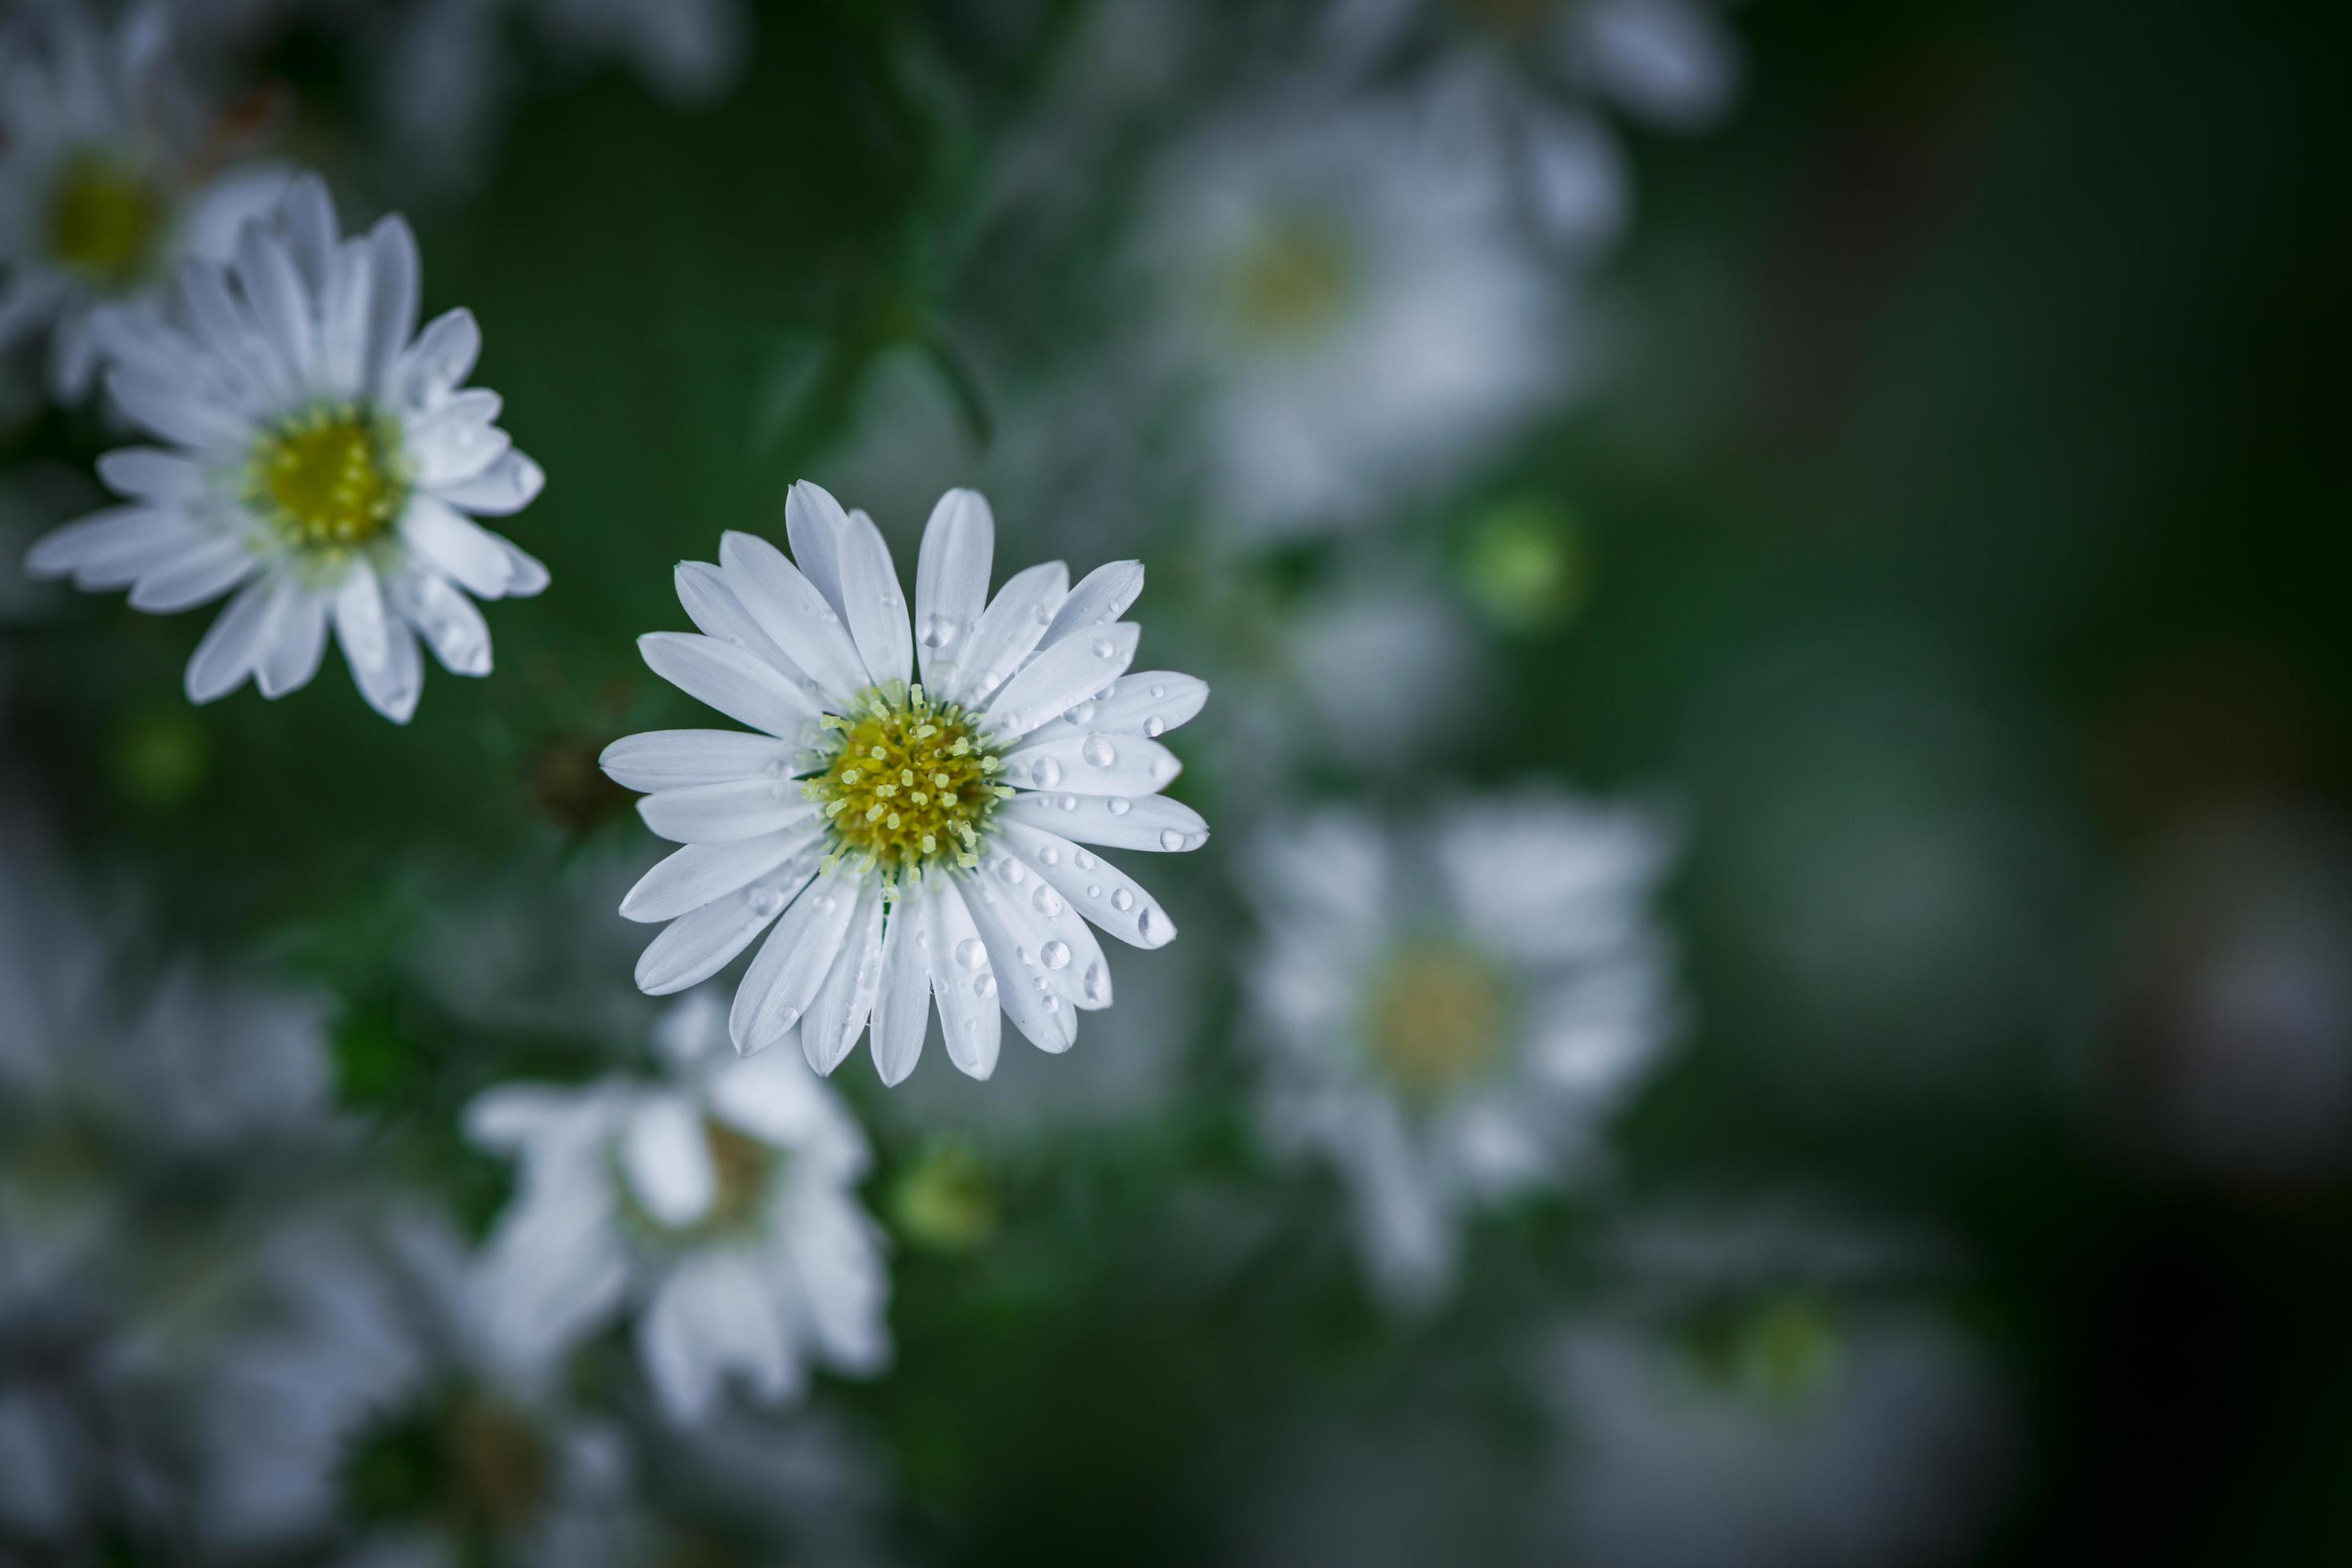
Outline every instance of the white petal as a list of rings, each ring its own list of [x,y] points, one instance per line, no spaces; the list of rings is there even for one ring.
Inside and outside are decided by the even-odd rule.
[[[701,562],[680,562],[674,570],[674,584],[681,605],[697,627],[706,635],[731,644],[773,666],[800,684],[807,679],[774,643],[743,606],[719,568]]]
[[[779,738],[791,739],[818,712],[808,698],[772,667],[727,643],[691,634],[655,633],[639,637],[640,650],[649,667],[689,695],[721,712]]]
[[[1043,637],[1042,646],[1050,646],[1079,631],[1116,623],[1139,595],[1146,577],[1140,562],[1122,561],[1102,564],[1074,586]]]
[[[646,873],[624,898],[618,910],[625,919],[646,923],[670,921],[762,878],[814,843],[817,835],[804,828],[781,830],[751,839],[716,843],[691,843],[667,856]]]
[[[537,1141],[576,1124],[583,1098],[579,1089],[532,1083],[506,1082],[483,1091],[467,1104],[461,1120],[466,1141],[488,1152],[509,1153],[520,1152]]]
[[[804,1058],[813,1070],[826,1076],[845,1058],[867,1024],[879,982],[882,961],[883,885],[879,878],[868,878],[859,889],[856,906],[846,927],[838,955],[811,1001],[800,1031]]]
[[[422,664],[415,639],[404,623],[388,612],[373,571],[363,562],[354,563],[334,601],[335,629],[354,678],[368,703],[394,723],[405,723],[413,714],[422,691]]]
[[[1103,858],[1058,836],[1027,825],[1000,818],[992,829],[1038,874],[1053,884],[1087,920],[1118,940],[1141,948],[1157,948],[1173,940],[1177,929],[1155,899],[1139,884]]]
[[[322,660],[327,640],[329,600],[314,591],[294,591],[281,609],[276,634],[258,668],[257,684],[264,698],[276,699],[308,683],[315,675]]]
[[[1084,795],[1133,796],[1158,793],[1180,774],[1181,763],[1166,747],[1139,735],[1108,735],[1097,731],[1041,742],[1034,732],[1024,746],[1005,759],[1005,778],[1014,783]],[[1044,734],[1065,728],[1057,723]]]
[[[680,1259],[638,1322],[639,1352],[667,1420],[680,1426],[697,1425],[711,1415],[725,1375],[731,1371],[747,1374],[756,1394],[769,1404],[783,1399],[799,1388],[799,1368],[786,1346],[772,1292],[763,1287],[748,1258],[731,1251],[705,1251]]]
[[[765,882],[717,899],[671,922],[642,952],[634,977],[641,991],[653,995],[669,994],[695,984],[719,972],[777,917],[784,903],[805,881],[804,874],[800,881]]]
[[[412,494],[399,521],[403,541],[436,571],[456,582],[478,597],[494,600],[504,593],[510,571],[509,558],[498,538],[432,495]]]
[[[828,874],[821,876],[795,900],[762,946],[738,991],[730,1016],[730,1036],[739,1052],[748,1054],[769,1047],[798,1024],[839,953],[845,932],[857,905],[856,890],[846,875]]]
[[[26,557],[25,571],[37,577],[70,576],[80,587],[107,590],[126,585],[151,569],[160,555],[182,553],[205,541],[179,513],[140,505],[108,508],[50,531],[37,541]]]
[[[468,405],[465,400],[479,398],[495,405],[496,394],[467,391],[445,403],[441,408],[411,420],[403,430],[404,446],[415,467],[416,483],[424,489],[444,495],[481,475],[511,448],[511,437],[481,416],[478,406]]]
[[[1064,1003],[1051,988],[1039,989],[1035,957],[1045,938],[1033,929],[1033,918],[1024,906],[1013,902],[1009,890],[993,888],[986,877],[968,874],[959,879],[959,889],[985,947],[995,976],[997,1002],[1020,1031],[1039,1047],[1054,1054],[1068,1050],[1075,1042],[1078,1010]]]
[[[1062,563],[1053,562],[1028,568],[1009,579],[981,617],[964,651],[964,662],[953,674],[947,696],[969,706],[979,704],[1011,678],[1035,647],[1067,591],[1067,570]]]
[[[195,538],[160,555],[153,565],[140,575],[128,598],[134,608],[159,614],[173,613],[217,597],[260,568],[260,563],[236,542],[216,538]]]
[[[1133,658],[1140,629],[1130,622],[1094,629],[1043,649],[995,694],[985,711],[984,721],[1000,744],[1014,740],[1096,695],[1124,672]]]
[[[315,293],[326,290],[332,276],[340,232],[331,195],[322,179],[314,174],[299,175],[284,185],[278,205],[295,264],[308,287]]]
[[[678,843],[727,843],[756,837],[807,821],[817,813],[816,803],[805,797],[797,781],[762,777],[662,791],[646,795],[637,803],[640,815],[655,834]]]
[[[268,343],[281,357],[300,383],[312,380],[318,353],[310,301],[286,241],[256,224],[241,233],[230,265]]]
[[[1208,839],[1207,826],[1193,809],[1163,796],[1108,797],[1024,791],[998,806],[998,820],[1024,823],[1082,843],[1164,852],[1179,852],[1197,848]]]
[[[845,617],[864,666],[876,686],[909,680],[913,673],[912,642],[906,604],[887,544],[872,520],[860,510],[849,519],[841,539],[842,591]]]
[[[461,510],[478,515],[499,516],[513,514],[530,503],[543,489],[546,477],[539,465],[520,451],[509,447],[475,476],[456,483],[436,488],[440,499]]]
[[[383,401],[396,407],[428,407],[465,381],[471,372],[479,354],[481,337],[478,325],[469,310],[462,308],[448,311],[427,325],[415,341],[402,350],[386,371],[380,392]]]
[[[237,452],[248,448],[258,434],[252,422],[231,407],[204,395],[200,390],[163,383],[120,367],[107,376],[107,392],[133,422],[176,443],[201,450]]]
[[[1170,671],[1130,671],[1115,681],[1110,689],[1089,704],[1082,704],[1032,734],[1033,742],[1056,739],[1069,733],[1139,734],[1150,738],[1179,727],[1199,713],[1210,692],[1205,683],[1195,678]]]
[[[838,615],[843,607],[840,563],[841,537],[847,528],[847,518],[837,500],[823,488],[803,479],[793,484],[788,493],[786,510],[787,539],[796,564]]]
[[[718,1179],[698,1114],[682,1096],[664,1093],[637,1107],[624,1128],[619,1152],[624,1174],[635,1199],[656,1222],[676,1228],[691,1225],[707,1214],[718,1193]]]
[[[918,906],[930,939],[928,954],[932,991],[940,1009],[942,1035],[950,1058],[967,1075],[983,1080],[992,1075],[999,1057],[1003,1015],[994,994],[995,979],[983,942],[959,890],[950,879],[943,876],[928,879]],[[985,994],[979,988],[987,975]]]
[[[547,568],[533,556],[500,535],[492,533],[507,552],[509,560],[510,571],[506,595],[509,598],[534,596],[546,589],[551,580]]]
[[[772,1052],[730,1061],[717,1068],[707,1080],[707,1101],[713,1116],[761,1141],[803,1152],[822,1151],[826,1161],[848,1175],[862,1172],[866,1159],[863,1137],[838,1100],[811,1075],[800,1055],[791,1052]]]
[[[728,584],[741,605],[794,668],[822,685],[835,710],[845,710],[851,699],[870,683],[865,666],[833,604],[803,572],[771,543],[747,532],[729,531],[721,539],[721,561]]]
[[[611,778],[625,788],[646,792],[730,782],[754,776],[782,777],[771,770],[780,764],[790,770],[793,748],[771,736],[742,731],[709,730],[671,730],[643,732],[614,742],[603,753],[599,763]]]
[[[394,605],[452,674],[475,677],[488,676],[493,667],[489,631],[476,604],[444,579],[429,573],[411,571],[394,579],[390,588]]]
[[[420,268],[415,239],[405,220],[394,214],[381,220],[368,237],[374,279],[368,319],[363,371],[366,384],[377,385],[399,358],[414,331],[418,305]]]
[[[129,447],[108,452],[98,458],[97,470],[101,480],[120,494],[152,502],[185,502],[200,497],[206,487],[203,467],[185,456],[154,447]]]
[[[278,599],[278,584],[267,578],[249,583],[215,618],[192,657],[185,674],[185,691],[193,703],[207,703],[227,694],[247,678],[268,640]]]
[[[354,242],[331,253],[324,283],[313,287],[320,293],[322,312],[320,374],[321,388],[342,399],[355,399],[362,390],[368,311],[373,286],[373,264],[364,242]]]
[[[942,495],[927,523],[919,554],[916,588],[916,644],[925,684],[946,689],[985,607],[994,542],[992,514],[985,499],[976,490],[958,489]]]
[[[874,1004],[871,1034],[873,1057],[881,1080],[893,1087],[908,1077],[919,1060],[929,1022],[930,980],[928,947],[931,940],[923,913],[915,900],[901,900],[890,910],[885,936],[879,984]]]

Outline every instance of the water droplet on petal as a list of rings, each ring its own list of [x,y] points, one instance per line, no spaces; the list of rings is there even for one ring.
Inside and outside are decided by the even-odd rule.
[[[1131,808],[1131,803],[1124,797],[1110,797],[1106,804],[1106,808],[1113,816],[1121,816],[1128,814]]]
[[[1030,769],[1032,778],[1037,788],[1051,789],[1060,782],[1062,775],[1062,768],[1056,760],[1049,756],[1034,759]]]
[[[1090,699],[1080,702],[1066,711],[1063,718],[1073,726],[1083,726],[1091,721],[1097,710],[1095,701]]]
[[[1044,626],[1050,625],[1052,618],[1052,610],[1048,605],[1041,602],[1034,607],[1033,616],[1037,625]]]
[[[1139,937],[1147,942],[1154,941],[1156,936],[1155,928],[1157,923],[1151,911],[1148,908],[1139,914],[1137,921],[1137,930]]]
[[[1049,843],[1038,850],[1038,858],[1042,863],[1049,867],[1058,865],[1061,858],[1059,849]]]
[[[1087,889],[1087,896],[1090,899],[1099,899],[1102,895],[1102,890],[1099,883],[1089,883]]]
[[[959,635],[958,625],[936,612],[924,617],[920,634],[920,641],[925,647],[936,650],[951,646]]]
[[[955,950],[955,957],[960,965],[968,970],[976,971],[983,967],[986,962],[985,945],[976,937],[967,937],[959,942]]]
[[[1165,732],[1166,727],[1163,720],[1157,715],[1146,717],[1141,727],[1144,734],[1149,738],[1156,739]]]
[[[1052,887],[1041,883],[1033,898],[1033,905],[1041,913],[1050,918],[1058,917],[1066,907],[1064,900]]]
[[[1150,689],[1150,696],[1156,700],[1164,698],[1166,694],[1166,689],[1163,683],[1154,683]]]
[[[1046,969],[1055,971],[1066,968],[1071,961],[1072,952],[1068,943],[1057,939],[1046,942],[1042,948],[1040,955]]]
[[[1101,963],[1096,962],[1088,965],[1082,978],[1081,990],[1085,999],[1091,1003],[1101,1004],[1107,1000],[1108,994],[1108,976]]]
[[[1077,807],[1077,797],[1073,795],[1065,794],[1059,797],[1056,803],[1059,808],[1066,812],[1075,812]]]
[[[753,913],[763,919],[773,916],[783,907],[783,896],[773,888],[761,887],[754,889],[750,896],[749,904]]]
[[[971,986],[974,994],[983,999],[994,996],[997,988],[992,972],[984,971],[974,977]]]
[[[1097,858],[1086,849],[1080,848],[1075,853],[1075,863],[1080,869],[1093,870],[1098,864]]]
[[[1187,845],[1187,836],[1180,830],[1171,827],[1163,829],[1159,836],[1159,842],[1163,850],[1172,852],[1182,850]]]
[[[1027,870],[1018,860],[1009,856],[1003,856],[998,858],[995,868],[1000,879],[1009,886],[1021,886],[1027,879]]]
[[[1117,753],[1110,742],[1103,735],[1097,733],[1089,736],[1082,744],[1081,754],[1088,764],[1097,768],[1108,768],[1117,761]]]
[[[1114,909],[1121,912],[1126,912],[1133,908],[1136,900],[1130,889],[1122,886],[1116,889],[1111,895],[1111,902]]]
[[[1107,637],[1098,637],[1093,642],[1091,651],[1097,658],[1107,659],[1114,658],[1117,653],[1117,645],[1114,640]]]

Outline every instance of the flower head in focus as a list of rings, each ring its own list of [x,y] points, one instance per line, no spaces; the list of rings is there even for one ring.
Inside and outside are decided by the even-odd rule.
[[[1251,876],[1266,937],[1249,975],[1252,1008],[1267,1058],[1263,1110],[1276,1142],[1334,1164],[1347,1184],[1367,1263],[1383,1292],[1406,1303],[1428,1300],[1449,1286],[1465,1212],[1532,1186],[1555,1184],[1591,1162],[1599,1128],[1658,1056],[1672,1028],[1669,953],[1651,903],[1671,856],[1671,837],[1650,814],[1542,795],[1456,805],[1426,835],[1394,834],[1352,813],[1331,810],[1264,840]]]
[[[169,443],[107,453],[99,473],[125,501],[47,534],[27,555],[27,570],[99,591],[128,586],[134,608],[167,614],[236,592],[192,656],[184,682],[192,701],[213,701],[252,678],[267,698],[306,685],[320,665],[331,624],[363,696],[383,716],[405,723],[422,693],[420,638],[452,673],[480,676],[490,670],[489,633],[472,599],[538,594],[549,580],[540,563],[469,515],[514,513],[538,495],[544,477],[496,425],[501,401],[488,390],[459,388],[478,356],[481,336],[469,312],[453,310],[415,332],[420,267],[413,234],[398,216],[383,218],[367,236],[342,239],[323,183],[309,175],[296,182],[272,221],[247,224],[226,264],[194,258],[184,265],[165,313],[119,323],[108,388],[131,418]]]
[[[743,1060],[726,1048],[726,1018],[717,999],[698,994],[674,1007],[658,1035],[669,1072],[660,1080],[610,1079],[577,1089],[509,1084],[486,1092],[468,1108],[466,1127],[476,1144],[520,1160],[519,1191],[479,1260],[486,1300],[501,1340],[554,1355],[635,1305],[637,1348],[667,1415],[682,1425],[709,1417],[728,1378],[740,1376],[767,1405],[796,1399],[812,1362],[856,1374],[878,1372],[890,1354],[883,1313],[887,1289],[878,1232],[853,1194],[868,1163],[865,1138],[832,1092],[787,1051]]]
[[[739,1051],[761,1051],[796,1030],[810,1065],[830,1073],[872,1023],[873,1056],[886,1083],[901,1082],[919,1060],[935,999],[949,1056],[966,1073],[984,1079],[997,1062],[1003,1016],[1041,1048],[1059,1053],[1075,1043],[1077,1012],[1109,1006],[1112,980],[1090,925],[1140,948],[1172,941],[1173,924],[1148,892],[1083,844],[1162,853],[1196,849],[1208,837],[1199,814],[1159,794],[1180,766],[1159,737],[1197,712],[1207,696],[1202,681],[1168,671],[1129,673],[1139,629],[1119,618],[1142,588],[1140,564],[1114,562],[1072,586],[1060,562],[1028,568],[988,599],[993,519],[978,493],[952,490],[934,509],[919,553],[911,626],[887,548],[872,521],[805,481],[791,491],[786,527],[797,563],[754,535],[727,533],[719,566],[689,562],[677,569],[680,600],[704,635],[654,634],[640,639],[648,665],[685,691],[760,731],[669,731],[631,736],[606,749],[604,766],[620,784],[650,793],[640,810],[654,831],[684,845],[639,881],[621,908],[633,920],[671,922],[639,960],[637,984],[659,994],[707,979],[774,924],[737,992],[730,1026]]]
[[[31,16],[0,31],[0,352],[47,328],[50,392],[61,401],[78,401],[88,392],[102,362],[104,328],[119,317],[140,322],[152,317],[158,293],[184,256],[226,257],[241,223],[275,205],[287,183],[284,172],[266,167],[215,173],[205,129],[173,81],[163,9],[149,4],[131,9],[110,31],[81,6],[33,7]]]

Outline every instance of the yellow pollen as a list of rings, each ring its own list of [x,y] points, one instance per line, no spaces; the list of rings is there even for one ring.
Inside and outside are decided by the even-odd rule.
[[[972,867],[980,834],[999,796],[984,779],[1002,763],[975,737],[977,721],[958,705],[938,703],[919,686],[897,682],[861,693],[850,714],[826,725],[842,731],[835,754],[803,786],[809,798],[822,802],[836,842],[835,855],[869,859],[885,879],[895,883],[937,862]],[[840,765],[854,757],[859,766]]]
[[[105,292],[126,289],[148,272],[165,226],[167,206],[158,185],[121,157],[91,148],[70,156],[49,194],[46,216],[49,253],[62,267]]]
[[[1408,946],[1393,954],[1375,978],[1366,1018],[1376,1067],[1407,1100],[1424,1104],[1441,1100],[1481,1074],[1501,1056],[1509,1022],[1509,993],[1504,976],[1482,955],[1451,944],[1433,942]]]
[[[367,543],[390,527],[406,503],[408,483],[395,427],[349,405],[316,406],[286,421],[257,441],[249,465],[247,495],[249,502],[293,543],[318,551],[345,550]]]

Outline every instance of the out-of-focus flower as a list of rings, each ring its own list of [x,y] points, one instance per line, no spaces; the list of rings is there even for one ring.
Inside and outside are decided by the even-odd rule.
[[[415,334],[420,271],[414,237],[402,218],[386,217],[367,237],[341,241],[324,184],[308,175],[295,184],[273,222],[247,225],[227,264],[193,259],[183,268],[171,308],[113,333],[110,392],[134,420],[173,446],[119,449],[100,459],[100,474],[127,502],[60,528],[33,547],[26,568],[97,591],[129,586],[133,607],[167,614],[239,590],[197,647],[185,673],[190,700],[210,702],[252,678],[268,698],[304,686],[319,668],[331,622],[362,695],[383,715],[405,723],[422,693],[419,636],[452,673],[483,676],[491,668],[488,630],[471,599],[537,594],[548,582],[541,563],[467,515],[513,513],[539,494],[544,477],[495,424],[500,399],[485,389],[457,390],[478,353],[480,334],[469,312],[454,310]]]
[[[285,172],[266,166],[222,173],[215,167],[221,152],[173,79],[166,25],[159,5],[139,5],[108,30],[85,5],[38,5],[0,34],[0,353],[44,328],[49,329],[49,383],[59,401],[78,401],[88,392],[102,362],[109,328],[145,329],[155,317],[158,292],[184,257],[226,259],[242,223],[270,209],[286,187]]]
[[[1333,810],[1265,836],[1250,874],[1266,939],[1249,973],[1252,1009],[1268,1058],[1263,1110],[1274,1141],[1335,1164],[1348,1185],[1365,1258],[1383,1292],[1406,1302],[1425,1300],[1449,1287],[1465,1211],[1590,1168],[1601,1127],[1660,1053],[1672,1024],[1669,953],[1651,905],[1672,853],[1671,836],[1650,813],[1536,794],[1451,807],[1426,834],[1393,834],[1355,814]]]
[[[331,1545],[330,1560],[358,1564],[443,1565],[483,1561],[593,1566],[646,1560],[626,1551],[637,1527],[628,1448],[620,1430],[574,1411],[528,1350],[507,1339],[457,1240],[437,1220],[408,1209],[291,1226],[271,1245],[260,1272],[275,1309],[217,1350],[197,1419],[203,1438],[195,1477],[197,1524],[207,1550],[237,1559]]]
[[[2163,843],[2145,880],[2106,1012],[2103,1079],[2124,1133],[2145,1152],[2213,1181],[2257,1190],[2301,1188],[2341,1178],[2352,1163],[2352,838],[2342,823],[2306,809],[2277,807],[2218,814],[2180,826]]]
[[[722,1005],[700,993],[674,1007],[657,1035],[669,1071],[663,1080],[609,1079],[578,1089],[509,1084],[486,1092],[467,1111],[467,1134],[481,1147],[520,1159],[520,1191],[488,1242],[480,1264],[487,1304],[503,1336],[552,1355],[635,1306],[639,1356],[667,1415],[681,1424],[710,1415],[727,1379],[740,1376],[763,1405],[796,1400],[812,1361],[860,1375],[879,1371],[890,1353],[883,1313],[887,1287],[878,1233],[853,1194],[868,1163],[865,1138],[832,1093],[788,1051],[742,1060],[728,1050]]]
[[[1650,123],[1675,130],[1702,130],[1724,113],[1738,86],[1740,57],[1709,0],[1335,0],[1326,17],[1326,39],[1342,73],[1385,74],[1407,68],[1430,134],[1444,151],[1456,181],[1496,185],[1537,232],[1563,246],[1589,246],[1613,235],[1627,205],[1622,156],[1595,109],[1605,100]]]
[[[688,693],[762,732],[657,731],[614,742],[603,761],[618,783],[651,793],[639,808],[655,832],[683,844],[629,893],[623,914],[669,925],[641,956],[635,978],[649,994],[677,992],[717,973],[773,921],[776,926],[738,989],[730,1026],[739,1051],[759,1051],[793,1033],[821,1074],[843,1061],[872,1017],[873,1057],[885,1083],[903,1081],[919,1059],[935,996],[950,1059],[975,1078],[993,1070],[1004,1016],[1043,1049],[1062,1052],[1076,1041],[1077,1011],[1111,1005],[1110,972],[1087,922],[1139,947],[1164,946],[1175,931],[1156,900],[1081,844],[1171,853],[1198,847],[1209,836],[1198,813],[1159,794],[1181,765],[1158,737],[1199,711],[1207,689],[1198,679],[1164,670],[1129,674],[1140,629],[1118,619],[1142,589],[1143,568],[1131,561],[1103,565],[1073,587],[1059,561],[1021,572],[987,600],[994,528],[985,500],[965,489],[943,496],[927,526],[918,568],[912,632],[887,547],[873,522],[805,481],[792,489],[786,525],[798,564],[755,535],[725,534],[720,566],[688,562],[676,574],[681,603],[705,635],[652,634],[639,640],[649,666]]]
[[[1656,1220],[1636,1229],[1624,1253],[1624,1300],[1562,1333],[1549,1380],[1568,1439],[1549,1508],[1538,1510],[1538,1534],[1546,1552],[1638,1568],[1927,1564],[1968,1561],[2006,1489],[2012,1422],[1999,1383],[1981,1353],[1958,1331],[1895,1295],[1926,1263],[1923,1254],[1790,1211],[1725,1221]]]
[[[1391,109],[1361,108],[1221,125],[1172,163],[1143,227],[1141,267],[1162,297],[1160,353],[1182,394],[1197,401],[1213,521],[1237,531],[1293,533],[1360,524],[1452,479],[1570,384],[1575,335],[1558,281],[1509,232],[1492,203],[1444,175],[1407,116]]]

